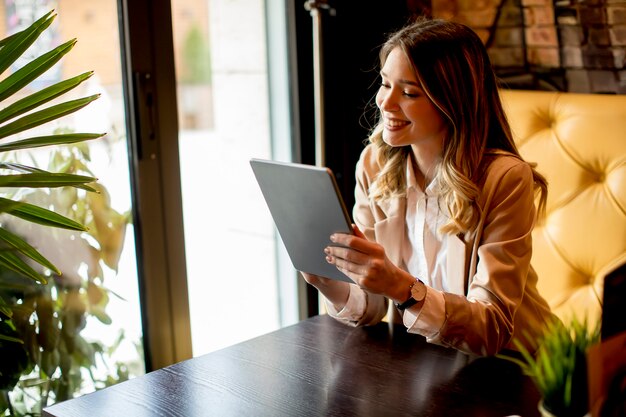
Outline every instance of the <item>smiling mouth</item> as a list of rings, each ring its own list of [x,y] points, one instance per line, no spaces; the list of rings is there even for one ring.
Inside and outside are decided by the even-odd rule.
[[[410,122],[402,120],[394,119],[385,119],[385,120],[384,124],[386,128],[394,129],[395,128],[400,128],[410,124]]]

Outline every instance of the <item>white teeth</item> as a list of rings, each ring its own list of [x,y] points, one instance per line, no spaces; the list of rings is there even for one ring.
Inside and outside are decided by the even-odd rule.
[[[390,127],[398,127],[403,126],[408,124],[410,123],[406,121],[396,120],[386,119],[385,124]]]

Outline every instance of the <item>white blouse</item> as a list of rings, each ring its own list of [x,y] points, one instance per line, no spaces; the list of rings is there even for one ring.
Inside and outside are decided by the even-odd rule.
[[[433,179],[424,192],[418,184],[409,158],[406,167],[407,190],[406,232],[402,247],[402,259],[405,265],[398,265],[413,275],[418,278],[428,287],[425,301],[423,306],[405,310],[403,317],[403,321],[409,332],[419,333],[429,338],[436,336],[445,320],[445,301],[441,291],[448,291],[446,275],[447,247],[447,240],[444,235],[438,232],[439,227],[446,222],[448,217],[447,210],[440,203],[437,191],[437,176]]]
[[[413,275],[417,277],[427,285],[447,292],[446,273],[446,253],[447,239],[438,232],[439,227],[447,221],[448,215],[443,211],[436,191],[437,185],[437,178],[433,179],[424,192],[417,183],[410,161],[406,169],[407,187],[407,206],[406,217],[407,232],[403,243],[402,258],[405,264],[405,269]]]
[[[443,292],[447,291],[446,274],[446,265],[447,239],[436,230],[447,220],[447,215],[440,204],[436,194],[437,184],[437,177],[433,180],[424,193],[417,183],[411,164],[410,159],[407,163],[407,211],[405,216],[407,228],[403,237],[402,250],[402,260],[404,264],[398,266],[421,280],[428,287],[424,302],[405,310],[402,316],[402,320],[408,332],[420,334],[424,336],[429,340],[438,336],[441,329],[445,322],[445,301]],[[367,301],[364,292],[351,290],[359,288],[353,284],[346,304],[341,311],[336,311],[330,302],[326,300],[326,307],[330,314],[336,317],[354,321],[360,319],[353,314],[366,310]]]

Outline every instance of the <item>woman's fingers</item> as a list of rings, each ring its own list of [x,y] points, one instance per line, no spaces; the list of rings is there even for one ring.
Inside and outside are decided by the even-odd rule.
[[[366,239],[365,235],[361,232],[357,225],[353,223],[352,226],[353,231],[355,235],[356,236],[361,238]]]
[[[352,235],[335,233],[331,237],[331,241],[339,246],[330,245],[325,248],[325,252],[327,256],[327,261],[332,264],[349,271],[354,271],[358,273],[363,273],[364,269],[359,267],[368,265],[378,257],[384,257],[384,251],[377,243],[370,242],[363,238]]]
[[[329,256],[331,257],[327,258],[328,262],[335,265],[339,270],[345,273],[349,272],[357,274],[362,274],[364,271],[362,264],[358,263],[338,257],[334,256]]]
[[[342,309],[346,302],[349,296],[349,284],[346,282],[334,280],[312,274],[301,272],[306,282],[314,286],[333,304],[338,311]]]
[[[308,273],[302,272],[300,271],[301,275],[302,275],[306,282],[314,286],[323,285],[327,285],[330,280],[330,279],[316,275]]]
[[[336,233],[331,236],[331,241],[342,246],[329,246],[324,249],[327,256],[327,261],[349,277],[356,283],[363,288],[377,292],[384,292],[393,271],[386,257],[384,249],[381,245],[358,236],[361,232],[355,226],[355,235],[340,234]]]
[[[330,240],[341,246],[328,246],[331,248],[342,247],[346,247],[355,251],[361,252],[369,257],[375,257],[384,256],[384,249],[378,243],[372,242],[363,237],[340,233],[331,234]]]
[[[339,270],[347,275],[354,280],[367,279],[379,279],[385,276],[384,271],[386,263],[384,253],[380,256],[375,256],[348,248],[331,246],[326,248],[327,262],[336,266]]]
[[[328,246],[324,251],[326,255],[331,257],[349,261],[354,263],[363,264],[367,263],[369,259],[368,255],[356,250],[350,248],[337,246]]]
[[[307,283],[315,287],[320,290],[326,291],[327,289],[337,285],[337,281],[324,277],[300,271],[300,272]]]

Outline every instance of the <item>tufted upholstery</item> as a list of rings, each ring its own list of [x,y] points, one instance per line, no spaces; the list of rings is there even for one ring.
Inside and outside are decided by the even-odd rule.
[[[501,94],[516,142],[523,157],[530,162],[537,162],[537,168],[548,180],[548,194],[547,215],[544,223],[537,226],[533,235],[534,249],[532,263],[539,275],[539,290],[548,301],[556,314],[563,319],[574,314],[580,318],[586,315],[595,320],[600,319],[603,277],[609,272],[626,261],[626,96],[616,96],[530,91],[502,90]]]

